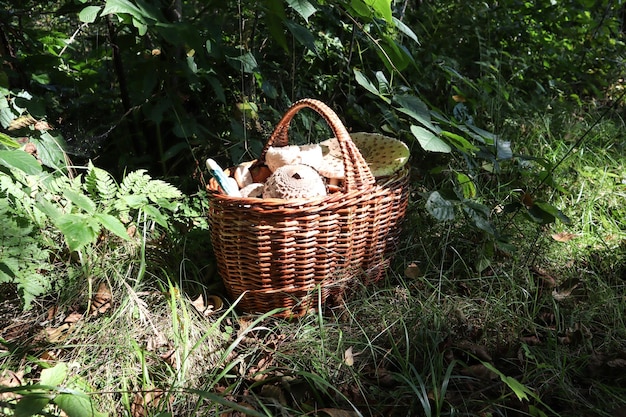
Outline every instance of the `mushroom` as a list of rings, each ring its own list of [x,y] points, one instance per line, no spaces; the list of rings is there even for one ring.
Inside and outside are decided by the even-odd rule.
[[[270,146],[267,150],[265,157],[265,162],[271,172],[275,172],[278,168],[286,165],[297,164],[300,162],[300,148],[296,145],[287,145],[289,146],[277,147]]]
[[[262,198],[265,184],[261,183],[251,183],[244,187],[240,190],[241,196],[245,198]]]
[[[378,134],[368,133],[355,133],[350,135],[352,140],[361,153],[368,165],[374,177],[377,178],[392,175],[403,167],[409,159],[410,152],[407,146],[401,141],[393,138]],[[324,159],[324,163],[319,169],[320,174],[330,179],[343,179],[345,175],[343,163],[343,158],[339,144],[336,138],[332,138],[320,143],[323,149]]]
[[[310,166],[301,164],[294,164],[281,166],[267,179],[263,193],[263,198],[297,199],[300,198],[312,198],[326,195],[326,189],[324,181],[318,172]]]
[[[250,184],[254,183],[253,177],[251,171],[250,173],[250,168],[255,161],[248,161],[240,164],[234,169],[233,176],[237,183],[240,189],[245,187]]]
[[[276,171],[279,167],[286,165],[305,164],[317,169],[323,162],[322,148],[317,144],[310,144],[301,146],[291,145],[280,147],[274,147],[270,146],[267,151],[265,157],[266,164],[272,172]]]
[[[322,165],[323,161],[323,155],[321,146],[318,144],[299,145],[300,153],[300,161],[297,163],[308,165],[316,169],[317,169]]]

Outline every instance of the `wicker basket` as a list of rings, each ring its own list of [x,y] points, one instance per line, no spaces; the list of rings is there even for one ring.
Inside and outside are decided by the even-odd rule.
[[[282,316],[302,315],[317,305],[318,299],[323,302],[331,294],[343,291],[358,276],[364,273],[366,282],[376,281],[381,277],[397,237],[397,224],[406,210],[406,187],[409,170],[403,170],[379,183],[375,181],[366,163],[338,117],[328,106],[314,99],[304,99],[297,102],[286,112],[266,144],[258,160],[262,164],[269,146],[287,146],[290,120],[303,108],[313,109],[326,120],[339,142],[344,163],[345,175],[341,191],[311,200],[288,200],[233,197],[223,194],[213,179],[209,184],[209,220],[213,245],[220,274],[230,297],[237,298],[244,294],[238,306],[244,312],[266,312],[276,308],[286,308]]]

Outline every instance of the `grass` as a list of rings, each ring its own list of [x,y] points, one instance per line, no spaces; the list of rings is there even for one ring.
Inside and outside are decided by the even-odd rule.
[[[143,271],[141,249],[108,246],[90,258],[92,287],[106,281],[113,295],[110,308],[70,324],[66,335],[52,341],[42,335],[46,328],[59,327],[72,311],[84,313],[92,294],[78,276],[57,300],[46,300],[22,320],[29,331],[17,336],[1,328],[0,385],[14,387],[37,382],[42,369],[63,361],[70,368],[62,386],[80,383],[81,391],[88,394],[97,410],[128,416],[241,415],[274,416],[320,415],[337,416],[548,416],[557,415],[612,416],[626,407],[626,325],[624,321],[626,273],[626,179],[624,126],[613,113],[592,128],[586,139],[554,172],[554,180],[567,190],[562,193],[540,183],[535,175],[516,177],[520,171],[512,165],[500,176],[478,176],[485,204],[496,205],[520,197],[507,191],[515,184],[562,209],[572,222],[538,226],[515,216],[493,214],[517,248],[516,252],[491,247],[485,235],[467,226],[463,219],[438,224],[425,212],[420,192],[436,188],[446,177],[426,176],[423,191],[416,184],[402,242],[386,281],[378,287],[359,288],[340,305],[321,313],[293,320],[236,314],[231,306],[206,315],[191,303],[197,296],[221,293],[205,243],[193,239],[156,244],[164,253],[147,244],[147,271]],[[545,114],[514,121],[507,133],[519,151],[556,163],[597,118],[597,110],[582,114]],[[0,393],[0,405],[7,416],[15,412],[15,392]],[[20,312],[6,300],[3,305],[17,323]],[[58,415],[57,405],[49,404],[42,413]],[[493,253],[487,266],[478,261]],[[59,308],[55,315],[46,309],[54,304]]]

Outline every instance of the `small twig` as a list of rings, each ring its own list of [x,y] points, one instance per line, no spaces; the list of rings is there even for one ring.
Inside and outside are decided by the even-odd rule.
[[[69,46],[73,43],[75,39],[82,29],[87,27],[89,25],[86,23],[84,23],[79,26],[66,43],[66,44],[59,53],[57,57],[61,57]]]

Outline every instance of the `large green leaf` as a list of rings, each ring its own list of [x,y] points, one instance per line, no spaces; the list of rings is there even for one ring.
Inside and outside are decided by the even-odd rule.
[[[394,24],[391,7],[391,0],[351,0],[350,6],[357,14],[363,17],[370,18],[374,16],[383,18],[390,26]]]
[[[430,113],[426,104],[416,97],[411,95],[397,95],[392,98],[400,106],[397,110],[409,116],[430,130],[435,133],[439,133],[440,129],[432,123]]]
[[[568,217],[560,210],[554,206],[546,202],[539,201],[535,200],[534,202],[534,206],[539,208],[543,211],[548,213],[558,219],[565,224],[570,224],[572,220]]]
[[[302,16],[304,20],[308,22],[309,17],[314,14],[318,10],[307,0],[287,0],[287,4],[293,9],[301,16]]]
[[[120,220],[113,216],[108,214],[96,213],[94,216],[105,228],[119,237],[125,240],[130,240],[128,233],[126,229]]]
[[[359,70],[355,68],[353,71],[355,76],[355,81],[356,79],[357,83],[363,87],[368,91],[373,94],[379,96],[380,94],[379,90],[378,90],[374,84],[370,82],[368,78]]]
[[[408,27],[405,23],[398,19],[394,17],[393,16],[393,21],[399,31],[411,39],[419,45],[420,45],[420,43],[417,37],[417,36],[410,27]]]
[[[128,14],[132,16],[137,19],[143,20],[144,16],[142,15],[142,11],[138,7],[128,0],[107,0],[105,4],[104,10],[102,12],[102,17],[111,14]]]
[[[236,69],[241,70],[247,73],[252,73],[258,66],[256,59],[252,53],[248,52],[236,57],[227,57],[227,59],[230,63],[234,65]]]
[[[472,154],[480,149],[474,145],[465,138],[455,133],[447,131],[443,131],[440,133],[450,139],[455,148],[463,152]]]
[[[70,201],[75,205],[90,214],[93,214],[96,210],[96,204],[87,196],[83,194],[77,192],[70,189],[63,190],[63,195]]]
[[[387,103],[391,103],[390,99],[382,94],[380,90],[371,82],[369,80],[361,71],[355,68],[353,70],[357,83],[371,93],[377,96]]]
[[[315,38],[312,32],[305,27],[293,21],[289,20],[283,21],[289,30],[293,35],[298,42],[316,54],[318,53],[315,43]]]
[[[33,416],[40,415],[42,410],[50,403],[51,399],[51,395],[44,393],[28,393],[22,397],[16,405],[15,408],[14,417],[29,417]]]
[[[41,370],[40,383],[43,385],[54,387],[61,385],[67,376],[68,370],[68,365],[62,362],[58,362],[54,367]]]
[[[101,6],[87,6],[79,12],[79,20],[85,23],[93,23],[96,19],[98,15],[98,14],[102,8]]]
[[[90,397],[84,393],[76,390],[73,391],[59,394],[55,397],[54,402],[60,408],[70,417],[106,417],[108,414],[100,412],[96,409]]]
[[[450,153],[452,148],[445,142],[429,130],[423,128],[419,126],[413,125],[410,128],[411,132],[418,141],[420,145],[424,150],[433,152]]]
[[[455,218],[454,207],[453,203],[443,198],[438,191],[433,191],[428,198],[425,206],[428,212],[439,221],[453,220]]]
[[[73,214],[63,214],[58,218],[52,220],[56,226],[64,235],[69,248],[73,251],[77,250],[95,241],[99,228],[97,223],[94,225],[90,218],[86,216]]]
[[[42,168],[38,161],[31,155],[21,150],[0,150],[0,165],[10,168],[14,168],[20,170],[29,175],[36,175],[42,172]]]

